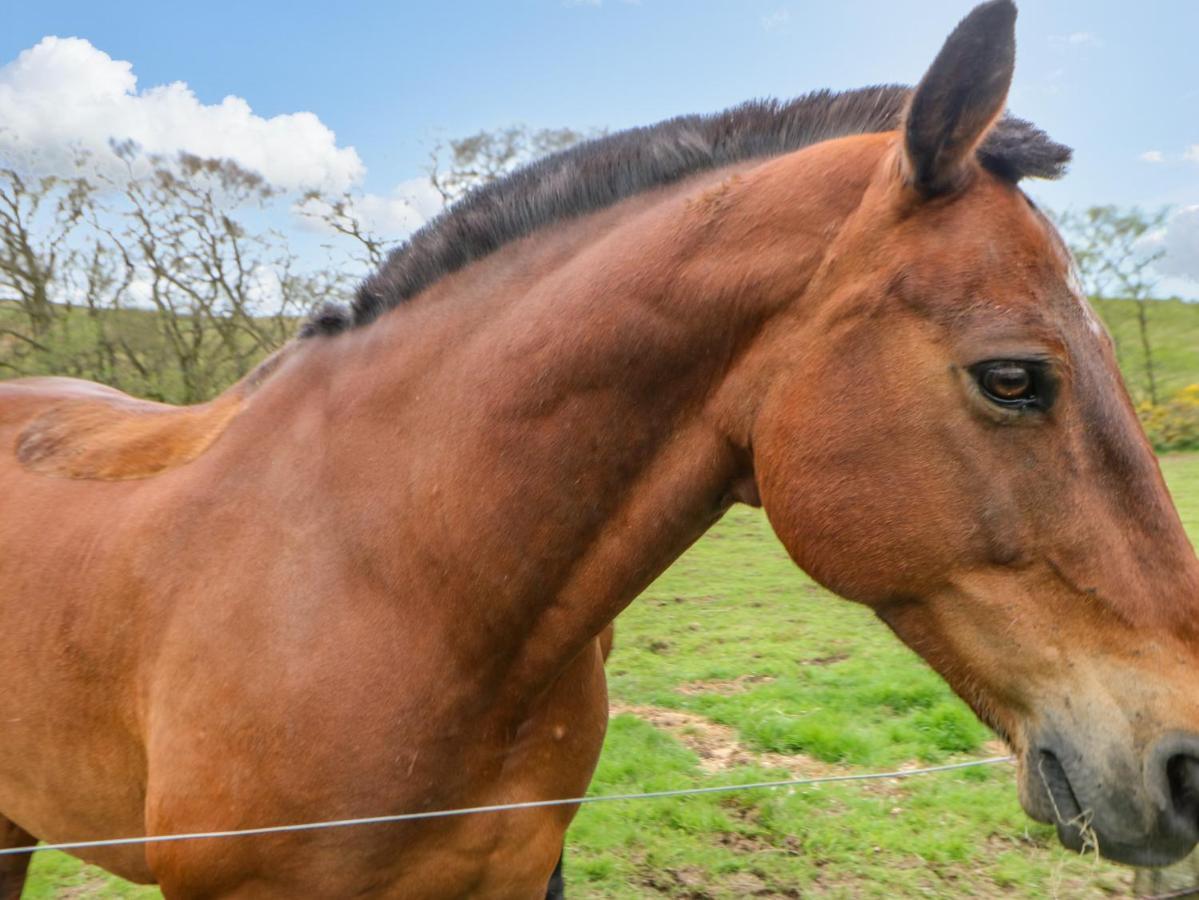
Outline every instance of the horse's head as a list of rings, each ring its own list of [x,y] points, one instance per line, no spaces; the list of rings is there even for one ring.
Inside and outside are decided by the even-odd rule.
[[[1199,832],[1199,567],[1119,376],[1109,338],[1076,286],[1068,253],[1053,227],[1000,167],[980,165],[977,149],[1003,110],[1014,60],[1014,6],[995,0],[976,9],[954,32],[914,94],[900,133],[876,139],[862,202],[845,220],[790,318],[804,326],[775,344],[776,373],[756,418],[751,441],[761,500],[777,532],[800,566],[835,591],[870,605],[902,639],[928,660],[1019,755],[1021,802],[1033,818],[1056,823],[1063,842],[1075,848],[1092,845],[1109,858],[1141,864],[1165,864],[1193,848]],[[844,141],[842,159],[860,152]]]

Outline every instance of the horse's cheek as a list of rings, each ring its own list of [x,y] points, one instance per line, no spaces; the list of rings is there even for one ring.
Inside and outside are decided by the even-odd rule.
[[[919,448],[925,437],[919,428],[889,435],[861,425],[865,417],[840,416],[838,428],[812,427],[812,418],[763,430],[755,447],[755,464],[763,507],[777,536],[798,565],[814,579],[842,596],[872,605],[903,596],[922,596],[937,588],[931,581],[951,568],[954,554],[969,550],[962,546],[970,530],[961,524],[961,497],[952,474],[927,465],[928,454]]]

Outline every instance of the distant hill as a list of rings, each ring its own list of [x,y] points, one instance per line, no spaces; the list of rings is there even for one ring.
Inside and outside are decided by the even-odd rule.
[[[1186,386],[1199,383],[1199,303],[1188,303],[1177,300],[1151,301],[1148,307],[1149,330],[1157,373],[1159,399],[1163,400]],[[1136,305],[1133,301],[1100,299],[1092,302],[1116,341],[1118,358],[1124,377],[1135,400],[1140,401],[1148,399],[1148,386],[1136,315]]]

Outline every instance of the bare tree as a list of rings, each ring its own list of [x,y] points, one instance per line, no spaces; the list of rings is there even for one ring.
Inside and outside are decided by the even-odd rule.
[[[18,311],[27,328],[3,327],[3,333],[37,348],[50,327],[55,311],[52,293],[57,274],[71,251],[69,239],[82,220],[94,193],[91,186],[84,178],[39,177],[7,167],[0,169],[0,303]]]
[[[0,366],[14,374],[65,374],[96,379],[142,395],[180,402],[208,399],[293,335],[310,307],[349,292],[350,280],[337,271],[305,272],[281,235],[268,227],[270,209],[280,194],[259,176],[227,160],[210,160],[184,154],[169,158],[143,155],[132,143],[112,147],[125,167],[114,171],[92,167],[87,178],[34,178],[12,168],[0,171]]]
[[[1156,282],[1153,266],[1165,253],[1147,246],[1145,239],[1164,224],[1169,212],[1168,207],[1149,213],[1137,207],[1126,209],[1110,205],[1089,207],[1081,212],[1066,212],[1058,217],[1078,266],[1086,290],[1091,296],[1128,299],[1135,303],[1143,364],[1151,405],[1158,405],[1157,376],[1150,330],[1149,305]]]
[[[195,402],[213,395],[290,337],[308,304],[294,270],[294,260],[279,235],[268,230],[253,231],[245,223],[246,217],[264,209],[280,193],[261,177],[229,160],[204,159],[184,153],[174,158],[141,157],[132,144],[113,147],[126,164],[126,177],[109,184],[121,196],[119,206],[92,220],[95,231],[105,234],[118,271],[125,273],[120,297],[128,298],[136,286],[135,302],[151,305],[161,345],[169,350],[170,366],[179,379],[177,397],[184,402]],[[125,354],[135,367],[148,371],[148,361],[129,350]],[[122,306],[112,294],[107,306],[114,310]]]
[[[534,159],[568,148],[584,140],[601,135],[602,131],[581,132],[570,128],[532,129],[524,125],[513,125],[492,131],[483,130],[469,136],[450,140],[433,148],[429,170],[430,181],[448,206],[473,188],[496,180]]]
[[[0,367],[13,374],[64,374],[100,380],[136,394],[174,402],[195,402],[211,397],[292,336],[312,308],[348,297],[355,277],[382,265],[397,238],[378,233],[363,214],[363,197],[349,192],[331,198],[318,192],[304,193],[292,209],[320,222],[349,260],[313,271],[302,266],[283,235],[267,226],[289,197],[235,162],[181,154],[171,157],[143,154],[132,141],[111,145],[121,165],[115,168],[81,157],[72,176],[36,177],[15,165],[0,169]],[[448,142],[434,153],[429,181],[447,203],[543,154],[568,147],[586,136],[573,130],[511,127]]]
[[[299,214],[322,225],[335,235],[348,240],[351,246],[351,259],[367,271],[373,271],[383,264],[391,248],[398,242],[394,239],[388,239],[369,227],[359,211],[357,199],[353,193],[345,192],[332,198],[317,190],[310,190],[303,195],[295,208]]]
[[[491,131],[482,130],[464,138],[451,139],[434,147],[428,171],[430,184],[441,197],[443,206],[453,203],[473,188],[489,183],[542,156],[568,148],[584,140],[603,134],[602,130],[583,132],[568,128],[533,129],[523,125],[512,125]],[[349,244],[352,264],[367,273],[384,265],[389,252],[401,243],[400,236],[383,234],[373,226],[362,210],[361,197],[351,192],[330,196],[318,190],[311,190],[304,194],[294,207],[297,212]]]

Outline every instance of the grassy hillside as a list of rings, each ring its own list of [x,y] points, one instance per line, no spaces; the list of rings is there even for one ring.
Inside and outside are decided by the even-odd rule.
[[[1199,304],[1174,301],[1153,301],[1148,307],[1149,330],[1158,377],[1159,397],[1164,398],[1190,384],[1199,383]],[[1124,378],[1135,399],[1142,400],[1148,396],[1148,384],[1136,316],[1136,305],[1132,301],[1116,300],[1096,300],[1094,305],[1113,336]]]

